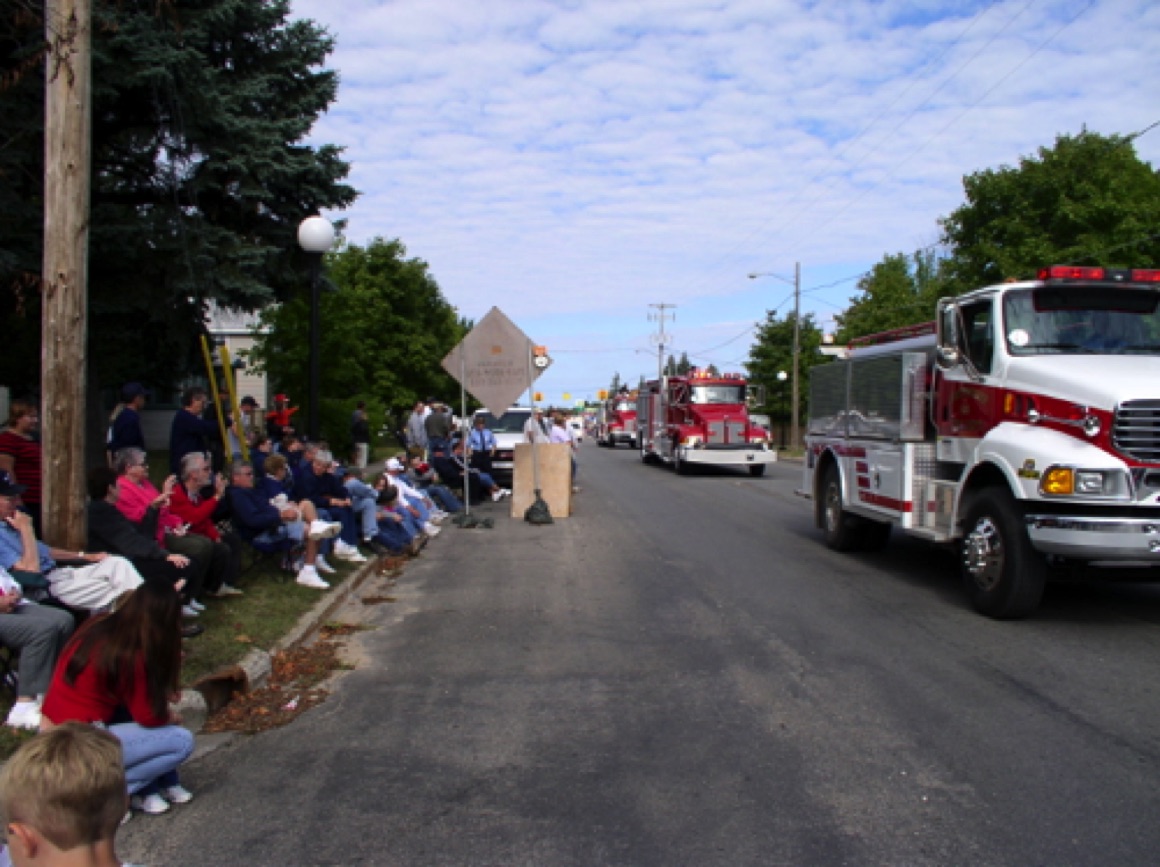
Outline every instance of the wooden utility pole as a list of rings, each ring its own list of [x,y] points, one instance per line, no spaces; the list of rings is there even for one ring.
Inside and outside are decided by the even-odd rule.
[[[42,346],[42,438],[44,463],[42,518],[47,542],[59,547],[80,550],[85,546],[85,441],[84,437],[87,361],[87,266],[90,205],[91,119],[91,0],[45,0],[46,44],[45,167]]]

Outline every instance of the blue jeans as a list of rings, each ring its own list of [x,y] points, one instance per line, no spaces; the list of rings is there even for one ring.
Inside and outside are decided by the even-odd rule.
[[[358,525],[351,507],[341,506],[337,507],[332,506],[325,509],[318,509],[318,516],[324,520],[341,523],[342,529],[338,538],[349,545],[356,547],[360,540],[358,530]]]
[[[127,787],[130,794],[135,794],[159,782],[159,779],[174,772],[192,753],[194,746],[193,734],[181,726],[171,725],[149,728],[134,723],[122,723],[109,726],[108,730],[122,742]],[[161,785],[171,785],[177,783],[174,777],[168,777],[160,781]]]
[[[414,538],[414,532],[404,523],[388,518],[378,523],[378,531],[375,539],[392,551],[403,551],[409,546]]]
[[[449,513],[454,513],[462,510],[462,503],[449,489],[441,485],[434,485],[434,484],[424,489],[424,492],[445,511]]]

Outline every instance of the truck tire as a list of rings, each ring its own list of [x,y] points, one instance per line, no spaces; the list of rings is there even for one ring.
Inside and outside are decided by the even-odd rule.
[[[749,474],[754,477],[760,477],[764,476],[766,467],[763,463],[758,465],[752,465],[748,467]]]
[[[1031,614],[1038,606],[1046,584],[1047,566],[1045,559],[1032,546],[1015,501],[1009,491],[996,487],[983,490],[970,501],[967,508],[960,554],[961,571],[968,596],[978,612],[994,619],[1017,619]]]
[[[689,471],[689,467],[687,463],[681,459],[679,448],[673,450],[672,464],[674,471],[677,475],[688,475]]]
[[[863,528],[858,517],[847,513],[844,509],[839,473],[836,467],[831,464],[824,472],[819,490],[818,517],[823,530],[825,544],[832,549],[838,551],[852,551],[860,547],[863,540]]]

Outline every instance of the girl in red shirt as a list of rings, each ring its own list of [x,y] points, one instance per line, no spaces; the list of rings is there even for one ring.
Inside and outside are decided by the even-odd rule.
[[[131,807],[150,813],[167,812],[170,803],[186,803],[193,796],[178,783],[177,768],[193,753],[193,735],[180,725],[180,719],[168,706],[178,691],[181,654],[181,603],[178,593],[164,582],[140,585],[116,612],[88,620],[63,649],[42,707],[42,730],[69,721],[104,725],[121,741]]]

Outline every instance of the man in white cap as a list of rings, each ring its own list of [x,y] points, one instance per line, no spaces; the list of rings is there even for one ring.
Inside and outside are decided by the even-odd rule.
[[[386,462],[385,473],[391,484],[397,488],[403,498],[405,508],[421,522],[424,532],[433,537],[441,531],[437,525],[446,517],[446,513],[441,510],[425,495],[410,484],[405,475],[405,465],[397,458],[391,458]]]

